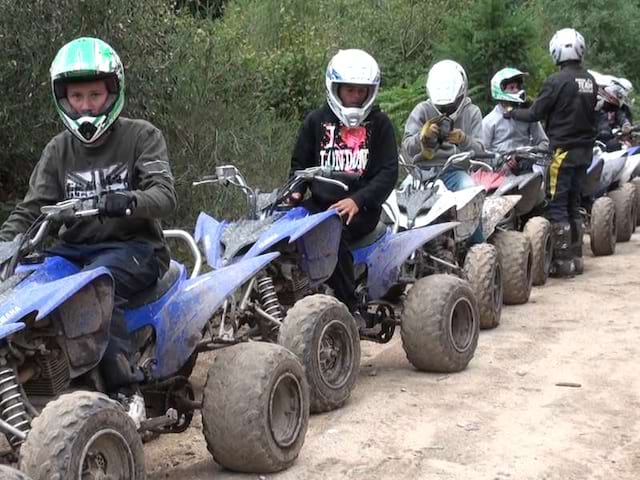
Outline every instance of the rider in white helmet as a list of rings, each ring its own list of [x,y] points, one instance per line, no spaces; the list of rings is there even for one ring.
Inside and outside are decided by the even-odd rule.
[[[335,208],[345,221],[336,268],[328,283],[334,290],[337,297],[360,319],[355,291],[355,282],[352,257],[347,242],[363,237],[373,231],[378,224],[384,202],[395,186],[398,176],[397,146],[391,120],[375,104],[380,82],[380,71],[377,63],[371,55],[359,49],[340,50],[328,64],[325,80],[326,92],[326,104],[307,115],[298,136],[291,160],[291,172],[314,166],[326,166],[331,168],[336,178],[346,182],[350,189],[346,192],[338,187],[319,182],[313,182],[310,187],[311,196],[304,204],[311,212]],[[292,194],[291,201],[295,203],[302,201],[305,191],[301,190]]]
[[[615,134],[616,129],[628,134],[631,130],[631,123],[624,108],[624,103],[627,96],[627,91],[617,78],[611,75],[602,75],[597,72],[589,70],[596,80],[598,87],[598,100],[596,106],[597,139],[605,144],[607,151],[612,151],[619,150],[623,145],[623,139]]]
[[[483,146],[481,141],[482,129],[482,115],[480,110],[467,95],[468,83],[466,72],[460,64],[451,60],[444,60],[434,64],[427,75],[426,90],[429,98],[415,106],[406,122],[402,143],[402,149],[408,160],[425,169],[436,169],[442,166],[452,154],[469,151],[482,152]],[[449,190],[454,191],[477,186],[466,170],[452,169],[445,173],[441,178]],[[475,243],[483,241],[480,227],[471,239]]]
[[[556,32],[550,41],[549,52],[560,70],[546,79],[539,96],[530,108],[513,110],[504,114],[505,118],[527,122],[543,122],[551,147],[554,152],[547,185],[548,205],[545,214],[555,227],[554,258],[551,274],[555,276],[572,276],[577,273],[582,273],[582,223],[580,211],[581,187],[587,168],[591,161],[596,134],[596,122],[595,113],[597,86],[594,77],[583,68],[582,63],[586,48],[583,36],[574,29],[566,28]]]

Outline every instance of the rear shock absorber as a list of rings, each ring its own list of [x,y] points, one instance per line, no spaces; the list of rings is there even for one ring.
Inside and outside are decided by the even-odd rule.
[[[267,275],[263,275],[257,282],[257,288],[264,311],[279,321],[284,320],[284,313],[277,296],[274,284],[272,278]]]
[[[10,365],[6,365],[0,368],[0,415],[1,419],[15,429],[21,431],[26,435],[30,431],[31,417],[27,412],[22,395],[22,391],[18,383],[14,368]],[[23,440],[17,436],[9,433],[7,439],[13,448],[19,447]]]

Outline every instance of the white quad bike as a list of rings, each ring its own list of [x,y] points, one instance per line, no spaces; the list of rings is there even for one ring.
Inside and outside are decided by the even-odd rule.
[[[549,151],[530,146],[523,146],[504,153],[496,153],[495,160],[489,164],[476,162],[473,168],[472,179],[485,188],[488,198],[501,197],[508,195],[520,195],[521,199],[515,206],[510,215],[500,222],[499,227],[509,230],[514,230],[522,232],[528,237],[531,243],[533,260],[532,271],[532,283],[537,286],[544,285],[549,276],[552,259],[552,230],[551,223],[541,215],[546,202],[545,195],[545,170],[549,160]],[[518,170],[515,175],[504,168],[506,161],[513,159],[517,162]]]
[[[404,268],[412,269],[418,277],[443,271],[467,278],[471,285],[478,301],[481,328],[495,328],[500,322],[502,303],[523,303],[528,300],[531,289],[531,272],[532,256],[530,241],[521,232],[511,232],[498,228],[499,222],[508,216],[520,199],[519,195],[510,195],[493,199],[485,199],[485,190],[478,186],[454,192],[448,190],[441,179],[443,174],[453,168],[467,170],[475,158],[494,158],[493,154],[466,152],[452,155],[439,171],[422,169],[401,159],[401,165],[410,173],[399,189],[392,192],[383,206],[386,219],[393,227],[394,231],[402,231],[448,221],[459,221],[457,228],[428,244],[408,261]],[[485,242],[470,246],[470,239],[481,223]]]

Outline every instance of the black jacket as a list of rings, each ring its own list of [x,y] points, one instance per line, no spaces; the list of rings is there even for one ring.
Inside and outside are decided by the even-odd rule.
[[[358,178],[349,181],[349,191],[345,192],[342,188],[318,181],[311,182],[312,199],[325,209],[337,201],[348,197],[352,198],[361,210],[380,213],[382,205],[395,186],[398,176],[398,159],[396,142],[393,127],[389,118],[378,107],[374,107],[360,127],[348,128],[341,124],[328,105],[326,104],[307,115],[299,132],[291,161],[291,173],[308,167],[329,165],[336,172],[350,172],[360,174]]]
[[[607,145],[607,151],[611,151],[620,150],[622,143],[619,138],[614,135],[613,130],[616,129],[620,129],[625,125],[630,125],[630,122],[626,115],[626,112],[621,108],[616,108],[608,111],[608,110],[603,109],[596,112],[597,130],[597,139]]]
[[[595,79],[577,62],[567,62],[560,70],[546,79],[540,94],[529,109],[516,109],[511,116],[517,120],[529,122],[542,121],[552,148],[560,148],[567,149],[585,147],[592,148],[596,138],[596,128],[595,107],[597,99],[597,87]]]

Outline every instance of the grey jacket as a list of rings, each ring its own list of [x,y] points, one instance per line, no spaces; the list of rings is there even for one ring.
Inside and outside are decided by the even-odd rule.
[[[489,151],[502,153],[507,152],[519,147],[526,146],[534,146],[543,149],[549,149],[549,141],[540,123],[539,122],[531,123],[521,122],[514,119],[505,119],[503,116],[505,109],[501,104],[497,104],[493,110],[482,120],[482,141],[485,148]]]
[[[456,153],[471,151],[480,152],[484,150],[481,139],[482,131],[482,117],[480,109],[467,97],[463,101],[463,106],[454,119],[453,128],[461,129],[466,135],[465,141],[461,144],[456,146],[445,141],[434,150],[433,158],[428,160],[423,157],[417,162],[420,166],[430,167],[443,165],[450,156]],[[403,153],[408,161],[412,162],[414,157],[421,153],[422,148],[420,138],[420,133],[423,126],[428,120],[438,117],[440,115],[429,99],[420,103],[413,109],[406,123],[402,143]]]

